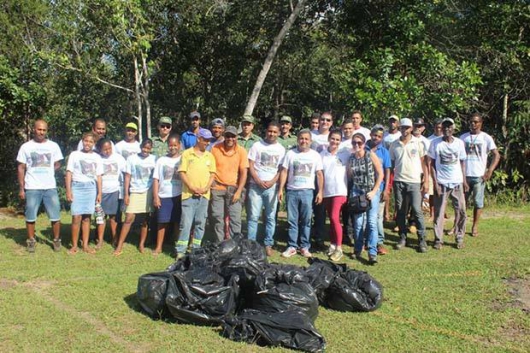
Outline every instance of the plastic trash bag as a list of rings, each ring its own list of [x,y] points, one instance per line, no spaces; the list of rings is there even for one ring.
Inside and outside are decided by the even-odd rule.
[[[166,297],[166,304],[173,317],[182,322],[203,325],[219,325],[222,319],[226,316],[234,314],[237,308],[239,292],[238,277],[235,276],[228,280],[226,284],[224,278],[211,270],[204,268],[199,268],[185,272],[173,272],[174,281],[169,281],[169,285]]]
[[[158,273],[152,273],[143,275],[138,279],[137,292],[137,298],[140,305],[145,312],[151,317],[156,319],[160,319],[168,316],[169,313],[166,304],[166,297],[167,289],[169,285],[168,281],[174,281],[172,275],[168,272],[160,272]]]
[[[366,272],[352,270],[348,270],[339,275],[333,282],[326,292],[326,300],[325,305],[332,309],[341,311],[366,312],[375,310],[381,306],[383,298],[383,290],[382,285],[378,282]]]
[[[268,266],[267,258],[265,248],[255,241],[244,239],[238,241],[238,251],[229,253],[232,255],[222,262],[221,267],[220,274],[226,278],[230,278],[234,275],[238,275],[243,284],[253,283],[257,275],[263,272]]]
[[[309,259],[310,266],[304,271],[309,280],[309,282],[315,291],[320,304],[324,304],[326,301],[326,294],[328,289],[336,278],[342,273],[347,270],[347,266],[344,264],[336,264],[330,261],[318,259],[318,258]]]
[[[314,322],[318,315],[318,300],[314,291],[301,269],[297,271],[291,268],[284,269],[280,268],[270,267],[257,277],[255,283],[252,297],[250,301],[250,308],[266,312],[301,311],[305,313]]]
[[[325,342],[324,338],[316,329],[311,322],[310,318],[304,313],[299,311],[287,311],[275,313],[266,313],[251,309],[245,309],[238,316],[225,319],[222,324],[223,330],[222,335],[232,340],[271,346],[279,346],[309,352],[322,352],[325,348]]]

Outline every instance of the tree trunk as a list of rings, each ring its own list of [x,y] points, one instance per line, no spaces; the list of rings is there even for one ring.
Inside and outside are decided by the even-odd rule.
[[[146,115],[146,122],[147,138],[151,138],[151,112],[149,98],[149,78],[148,69],[146,61],[146,56],[142,53],[142,57],[143,80],[143,102],[145,103]]]
[[[142,138],[142,130],[143,120],[142,115],[143,117],[142,106],[142,101],[140,89],[141,84],[140,79],[140,74],[138,65],[138,61],[136,56],[135,54],[133,58],[134,60],[135,85],[135,97],[137,106],[138,126],[138,135],[141,142]]]
[[[245,108],[244,115],[252,115],[253,112],[262,87],[279,47],[307,1],[308,0],[299,0],[296,6],[276,37],[275,37],[272,45],[270,48],[262,68],[259,74],[250,97]]]

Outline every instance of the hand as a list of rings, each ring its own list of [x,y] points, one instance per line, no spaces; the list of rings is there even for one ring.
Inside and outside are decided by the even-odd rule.
[[[421,190],[423,194],[424,194],[429,192],[429,185],[428,181],[424,181],[422,184],[422,186]]]
[[[281,203],[283,199],[283,190],[280,190],[278,193],[278,199],[279,203]]]
[[[102,195],[101,193],[98,193],[96,199],[96,203],[101,203]]]
[[[437,196],[441,196],[442,194],[442,189],[440,184],[438,183],[436,183],[434,189]]]
[[[318,193],[317,194],[315,200],[315,204],[318,205],[322,203],[322,193],[320,192]]]
[[[130,198],[129,195],[125,195],[124,198],[124,203],[127,207],[128,206],[130,202]]]
[[[384,202],[388,202],[390,199],[390,193],[389,191],[385,191],[383,194],[383,200]]]
[[[488,169],[487,169],[485,174],[484,174],[483,178],[482,178],[484,182],[488,181],[492,176],[492,172]]]
[[[19,193],[19,197],[21,200],[25,200],[25,190],[20,190]]]
[[[463,185],[464,191],[466,194],[469,190],[469,186],[467,182],[467,181],[464,180]]]
[[[158,209],[160,209],[161,205],[161,202],[159,197],[157,196],[155,196],[153,200],[153,206]]]
[[[233,196],[231,202],[233,204],[237,203],[240,199],[241,197],[241,193],[240,191],[236,191]]]
[[[67,192],[66,195],[67,201],[71,203],[72,201],[73,203],[73,196],[71,192]]]
[[[366,194],[366,198],[369,200],[373,200],[372,199],[375,194],[373,191],[371,191]]]

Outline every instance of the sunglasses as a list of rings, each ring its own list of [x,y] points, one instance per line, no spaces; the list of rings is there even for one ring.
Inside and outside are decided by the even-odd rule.
[[[333,119],[325,118],[321,118],[320,121],[322,121],[331,122],[332,120]]]
[[[364,145],[364,142],[360,141],[352,141],[352,145],[355,145],[360,146]]]
[[[164,128],[167,129],[171,128],[171,125],[169,124],[162,124],[161,123],[160,128]]]

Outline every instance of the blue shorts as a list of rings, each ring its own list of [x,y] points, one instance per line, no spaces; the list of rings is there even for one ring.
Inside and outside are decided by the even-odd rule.
[[[119,207],[118,196],[119,198],[119,192],[117,191],[113,193],[104,193],[102,194],[102,198],[101,205],[104,211],[105,215],[115,215],[118,213]]]
[[[470,194],[473,193],[473,204],[475,208],[480,209],[484,208],[484,199],[485,183],[482,177],[466,177],[467,182],[469,187],[469,191],[466,195],[466,200],[469,200]]]
[[[157,213],[157,219],[158,223],[179,223],[181,216],[181,195],[171,198],[160,198],[161,202],[161,206]]]
[[[26,222],[35,222],[37,217],[38,211],[41,203],[43,202],[45,207],[46,212],[50,220],[54,222],[60,220],[60,204],[57,189],[42,189],[36,190],[33,189],[29,190],[25,190],[26,205],[25,208],[25,216]]]
[[[71,205],[71,212],[72,216],[77,215],[92,215],[95,210],[95,204],[97,192],[96,182],[80,182],[72,181],[72,191],[73,201]]]

